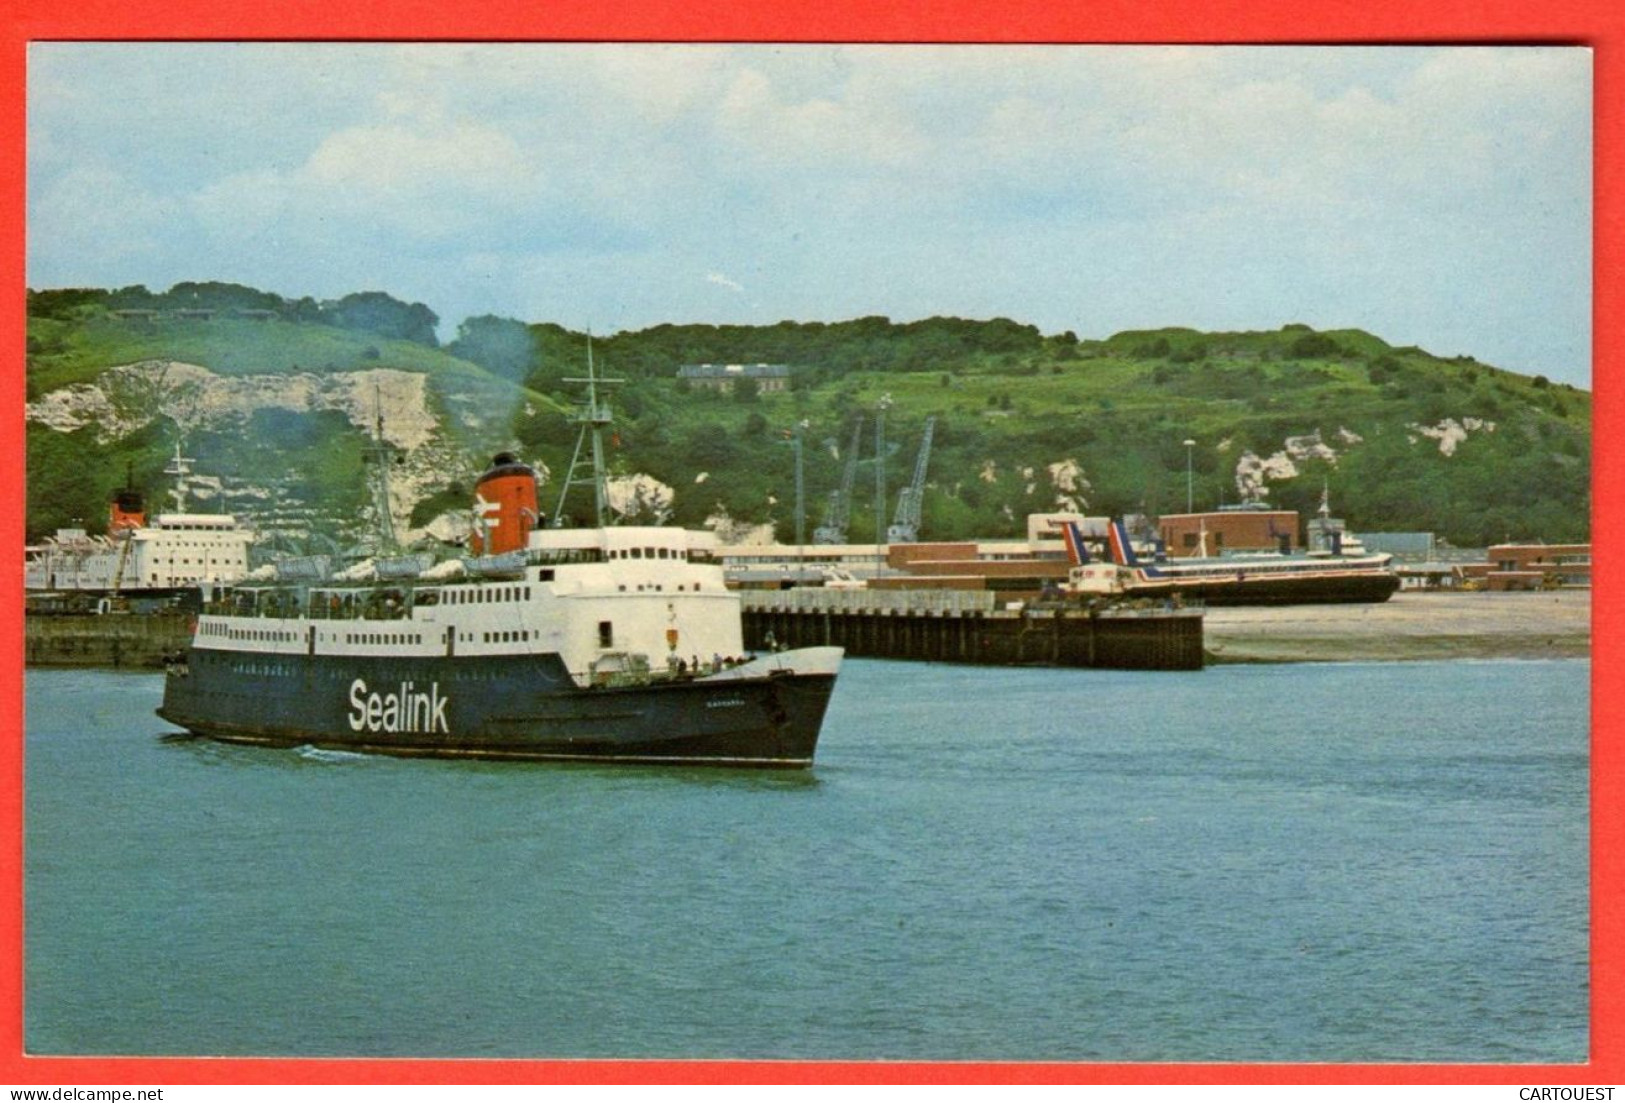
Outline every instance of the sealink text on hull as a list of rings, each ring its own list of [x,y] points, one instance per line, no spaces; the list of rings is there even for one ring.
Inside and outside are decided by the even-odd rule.
[[[340,662],[322,654],[244,653],[194,648],[184,666],[172,669],[160,715],[196,734],[224,741],[279,746],[309,745],[414,756],[802,767],[812,765],[820,725],[835,682],[841,650],[825,647],[769,656],[694,677],[686,675],[580,687],[555,658],[517,655],[476,658],[352,656]]]

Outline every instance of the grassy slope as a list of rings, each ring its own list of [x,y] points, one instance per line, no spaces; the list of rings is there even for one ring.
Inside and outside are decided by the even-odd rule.
[[[420,345],[322,325],[220,318],[209,321],[162,319],[152,322],[122,321],[98,310],[75,322],[30,318],[29,337],[44,349],[30,358],[30,388],[41,393],[71,384],[92,382],[106,367],[152,359],[166,359],[202,365],[221,375],[329,373],[384,366],[451,376],[486,376],[482,369]]]
[[[520,388],[474,364],[418,344],[320,325],[242,319],[123,321],[96,309],[70,321],[30,318],[29,397],[70,385],[94,383],[106,368],[158,358],[196,364],[224,376],[309,373],[321,375],[379,369],[419,372],[431,377],[429,400],[452,439],[476,456],[509,442],[508,410],[526,406],[561,418],[565,408],[551,397]],[[184,443],[204,472],[222,477],[275,483],[322,516],[353,516],[362,504],[361,435],[340,413],[262,413],[240,428],[194,434]],[[89,427],[68,435],[36,428],[28,433],[28,531],[36,537],[82,519],[94,530],[104,517],[106,496],[129,475],[142,487],[168,486],[161,470],[178,437],[173,425],[162,419],[123,441],[99,442]],[[471,430],[468,414],[498,411],[494,425]]]
[[[917,371],[851,371],[845,363],[817,364],[816,386],[751,402],[676,387],[671,359],[643,352],[615,397],[620,435],[611,462],[622,471],[647,471],[678,489],[678,521],[697,524],[719,504],[741,519],[775,521],[784,536],[792,532],[793,468],[781,432],[804,420],[808,530],[817,524],[841,465],[822,442],[849,440],[854,415],[867,412],[853,512],[852,538],[870,539],[873,528],[873,409],[888,395],[887,519],[912,466],[925,416],[939,416],[925,508],[927,537],[949,538],[1022,532],[1024,513],[1052,505],[1044,466],[1070,457],[1083,466],[1091,511],[1173,511],[1184,508],[1188,438],[1198,507],[1235,500],[1234,464],[1244,450],[1270,456],[1289,438],[1318,431],[1342,455],[1335,465],[1316,460],[1300,464],[1300,478],[1272,487],[1271,501],[1309,513],[1328,484],[1337,510],[1362,529],[1431,529],[1469,545],[1510,536],[1564,540],[1584,537],[1589,500],[1590,394],[1461,360],[1441,360],[1355,330],[1324,334],[1336,347],[1302,356],[1304,327],[1257,333],[1137,332],[1073,344],[1049,338],[1012,352],[960,351]],[[459,410],[522,400],[531,409],[511,424],[527,455],[562,475],[575,439],[563,416],[565,392],[521,392],[474,365],[421,346],[318,325],[246,321],[130,323],[88,313],[76,321],[31,320],[30,392],[89,381],[107,366],[150,358],[188,360],[224,374],[393,368],[428,372],[446,424],[458,434]],[[161,463],[162,441],[140,438],[102,449],[30,433],[30,530],[35,531],[67,501],[95,503],[122,475],[123,457],[142,456],[138,477]],[[305,472],[306,494],[339,502],[354,484],[356,441],[332,441],[344,432],[315,426],[280,458]],[[1471,417],[1496,422],[1495,433],[1475,433],[1449,458],[1408,426]],[[724,359],[698,327],[683,339],[687,359]],[[492,444],[488,433],[459,433],[459,442],[476,453]],[[623,375],[613,341],[605,341],[600,366]],[[1340,429],[1362,438],[1350,446]],[[888,340],[908,340],[900,326]]]
[[[1290,357],[1295,332],[1212,336],[1169,330],[1084,344],[1081,358],[986,356],[912,374],[852,372],[810,391],[766,396],[747,404],[701,392],[679,396],[669,381],[643,384],[661,413],[627,434],[627,466],[653,470],[678,486],[698,469],[713,473],[700,495],[726,503],[736,516],[773,521],[787,534],[793,485],[788,450],[774,447],[779,431],[806,419],[809,527],[817,522],[827,490],[839,480],[839,464],[816,444],[827,439],[848,440],[852,416],[890,396],[888,495],[909,475],[925,415],[940,416],[926,507],[927,530],[942,537],[1021,532],[1023,514],[1051,504],[1042,468],[1065,458],[1077,459],[1094,488],[1087,501],[1092,510],[1171,512],[1185,507],[1185,438],[1198,441],[1191,455],[1198,508],[1236,500],[1233,465],[1244,450],[1269,457],[1291,437],[1317,432],[1341,454],[1338,462],[1300,461],[1300,478],[1273,486],[1271,500],[1308,514],[1327,485],[1337,510],[1363,529],[1431,529],[1463,545],[1507,538],[1578,539],[1587,531],[1590,395],[1463,360],[1439,360],[1418,350],[1394,350],[1370,334],[1335,333],[1344,355]],[[1494,421],[1495,433],[1475,432],[1449,458],[1411,426],[1434,426],[1446,418]],[[1188,362],[1135,355],[1135,348],[1158,336],[1202,340],[1211,355]],[[872,466],[858,469],[853,538],[872,533]],[[692,523],[708,511],[706,501],[682,518]],[[872,456],[872,420],[864,436],[863,455]],[[719,483],[714,468],[730,466]]]

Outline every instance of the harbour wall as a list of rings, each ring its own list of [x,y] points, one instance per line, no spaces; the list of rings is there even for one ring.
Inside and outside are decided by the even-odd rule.
[[[1156,627],[1165,617],[1142,617],[1136,626],[1126,614],[1103,615],[1094,635],[1096,666],[1133,647],[1166,651],[1153,637],[1162,632],[1194,635],[1209,663],[1585,657],[1590,651],[1590,592],[1565,590],[1548,593],[1399,593],[1385,603],[1321,606],[1222,607],[1207,610],[1198,627]],[[826,589],[829,618],[826,630],[821,609],[774,620],[790,591],[745,592],[747,643],[762,651],[767,630],[784,646],[835,643],[853,654],[985,663],[1061,663],[1081,652],[1087,666],[1087,641],[1065,617],[1058,624],[1036,615],[1021,621],[1010,612],[998,610],[990,593],[927,591],[902,601],[895,593],[870,592],[862,604]],[[157,669],[166,653],[185,649],[191,624],[186,614],[30,614],[25,617],[25,661],[32,666],[90,666]],[[973,625],[986,631],[973,637]]]
[[[850,655],[994,665],[1027,665],[1194,671],[1204,665],[1201,613],[1122,609],[1099,610],[999,609],[991,593],[959,591],[838,591],[809,589],[744,593],[744,642],[749,649],[831,645],[844,647]],[[186,649],[192,635],[190,614],[112,614],[29,615],[25,619],[25,660],[28,665],[156,669],[162,667],[165,655]]]
[[[1195,670],[1203,667],[1203,622],[1201,612],[1122,608],[999,608],[990,592],[946,591],[858,591],[802,589],[744,593],[744,643],[752,650],[832,645],[844,647],[849,655],[993,665],[1026,665],[1158,670]]]
[[[103,667],[130,669],[161,669],[165,654],[185,649],[191,638],[191,614],[179,613],[131,614],[110,613],[106,614],[32,614],[25,616],[25,664],[32,666]]]

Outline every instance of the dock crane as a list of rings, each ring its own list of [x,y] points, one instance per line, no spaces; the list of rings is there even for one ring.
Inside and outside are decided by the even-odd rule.
[[[822,524],[815,529],[813,540],[815,544],[828,545],[846,543],[852,491],[854,484],[864,417],[859,415],[854,426],[840,485],[830,492]]]
[[[922,517],[923,492],[936,419],[933,415],[927,418],[920,448],[911,482],[900,490],[897,508],[893,521],[887,532],[889,543],[911,543],[917,541]]]

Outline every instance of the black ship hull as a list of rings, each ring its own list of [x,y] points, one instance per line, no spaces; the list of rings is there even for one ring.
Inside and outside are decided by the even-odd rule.
[[[1390,572],[1353,572],[1336,575],[1303,577],[1239,569],[1231,577],[1190,579],[1151,578],[1133,583],[1124,591],[1128,596],[1162,599],[1178,596],[1184,600],[1196,601],[1210,606],[1362,603],[1385,602],[1399,589],[1398,576]]]
[[[649,678],[637,684],[578,687],[555,656],[523,655],[458,659],[442,657],[348,657],[247,653],[194,648],[168,674],[160,717],[196,735],[227,742],[280,746],[299,745],[406,756],[803,768],[811,765],[821,724],[835,683],[834,667],[796,670],[792,653],[705,678]]]

